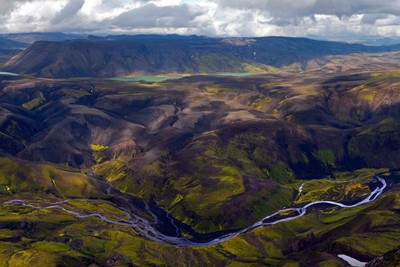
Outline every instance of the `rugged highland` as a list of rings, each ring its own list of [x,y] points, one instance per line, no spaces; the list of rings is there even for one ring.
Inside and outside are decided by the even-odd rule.
[[[396,49],[282,38],[240,39],[215,39],[200,37],[168,37],[143,36],[134,44],[135,37],[115,37],[122,49],[112,49],[116,41],[110,37],[60,42],[37,42],[8,62],[3,70],[19,72],[19,76],[0,75],[0,266],[101,266],[192,265],[347,266],[338,255],[344,254],[365,262],[372,260],[377,264],[389,257],[396,257],[399,245],[400,205],[399,191],[400,141],[400,52],[370,53]],[[373,201],[347,209],[325,204],[310,208],[303,217],[263,227],[255,227],[238,235],[233,234],[286,207],[300,207],[316,201],[328,200],[350,205],[361,201],[380,187],[375,175],[385,178],[388,187]],[[145,66],[141,70],[148,73],[168,72],[165,78],[155,81],[153,77],[114,78],[138,72],[140,66]],[[288,55],[274,59],[267,55],[274,53],[264,47],[275,42],[274,48]],[[286,210],[263,222],[268,223],[295,215]],[[226,74],[198,74],[209,69],[210,63],[216,72],[241,72]],[[211,61],[185,61],[196,53]],[[200,49],[208,46],[220,56],[214,58]],[[137,57],[128,65],[121,65],[127,54]],[[240,51],[238,57],[232,57],[232,51]],[[250,65],[253,72],[242,74]],[[231,69],[238,61],[241,69]],[[251,58],[256,48],[257,59]],[[310,44],[317,45],[312,51]]]

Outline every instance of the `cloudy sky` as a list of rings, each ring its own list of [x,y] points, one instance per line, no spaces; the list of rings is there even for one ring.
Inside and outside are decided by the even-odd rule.
[[[193,34],[215,36],[263,36],[272,35],[295,36],[313,36],[323,38],[362,38],[368,36],[400,37],[400,0],[382,0],[378,1],[366,0],[0,0],[0,32],[59,31],[81,33],[166,33]]]

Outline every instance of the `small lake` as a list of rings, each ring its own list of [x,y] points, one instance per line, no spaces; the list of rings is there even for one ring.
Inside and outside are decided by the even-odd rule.
[[[253,74],[254,73],[244,72],[241,72],[237,73],[218,73],[215,75],[220,76],[224,76],[239,77],[246,77]]]
[[[159,75],[150,75],[126,77],[118,77],[112,78],[110,79],[116,81],[137,82],[161,82],[169,80],[178,79],[185,77],[191,76],[208,75],[212,75],[225,77],[246,77],[253,74],[254,73],[243,72],[239,72],[241,73],[224,73],[206,74],[176,75],[165,76]]]
[[[184,76],[136,76],[134,77],[121,77],[111,78],[111,80],[118,81],[137,82],[141,81],[142,82],[162,82],[167,80],[176,79],[182,78]]]
[[[11,76],[18,76],[18,74],[7,72],[1,72],[0,70],[0,75]]]

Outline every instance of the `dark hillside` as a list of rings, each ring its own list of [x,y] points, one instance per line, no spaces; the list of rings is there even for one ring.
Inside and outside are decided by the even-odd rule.
[[[58,78],[73,77],[106,77],[125,76],[135,74],[186,73],[245,72],[254,72],[268,70],[269,66],[282,67],[294,64],[302,68],[307,68],[310,61],[318,60],[312,64],[317,64],[321,57],[332,55],[342,55],[356,53],[370,53],[396,50],[399,46],[382,47],[312,40],[303,38],[270,37],[258,38],[234,38],[222,39],[194,36],[188,36],[170,35],[166,36],[152,35],[129,36],[121,35],[120,36],[98,37],[91,36],[87,39],[81,39],[61,42],[39,41],[7,62],[3,70],[42,77]]]

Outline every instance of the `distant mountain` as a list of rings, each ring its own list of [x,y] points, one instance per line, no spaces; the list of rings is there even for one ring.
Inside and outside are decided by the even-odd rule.
[[[313,40],[304,38],[271,37],[257,38],[211,38],[198,36],[160,35],[143,35],[133,36],[122,35],[102,37],[90,36],[86,39],[79,39],[63,41],[38,41],[6,63],[3,70],[42,77],[58,78],[69,77],[109,77],[122,76],[141,73],[152,74],[180,72],[179,73],[243,72],[266,70],[269,66],[278,67],[288,66],[294,64],[302,68],[307,68],[312,60],[317,59],[313,66],[318,63],[319,58],[330,55],[339,55],[355,53],[365,53],[384,52],[398,50],[399,46],[367,46],[363,45]]]
[[[15,41],[26,44],[31,44],[37,41],[61,41],[77,39],[83,39],[87,37],[87,35],[73,34],[64,33],[60,32],[31,32],[29,33],[12,33],[0,35],[2,37],[12,41]]]
[[[0,34],[0,64],[5,62],[15,55],[28,47],[35,42],[40,41],[62,41],[78,39],[83,39],[87,38],[87,35],[71,34],[64,33],[58,32],[49,32],[45,33],[37,32],[30,33],[16,33]]]
[[[11,40],[8,39],[0,36],[0,63],[7,61],[10,58],[18,53],[23,49],[24,49],[29,46],[25,44],[17,41]]]
[[[27,46],[26,44],[3,37],[0,36],[0,48],[3,49],[19,49],[26,48]]]

